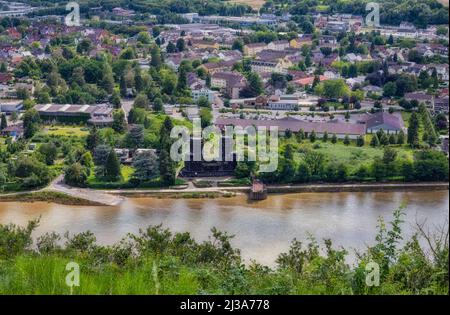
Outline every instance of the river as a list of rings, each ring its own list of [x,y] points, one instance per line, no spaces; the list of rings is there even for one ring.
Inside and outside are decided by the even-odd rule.
[[[242,255],[247,262],[251,258],[263,264],[272,265],[279,253],[287,250],[292,239],[306,240],[310,232],[319,241],[325,238],[331,238],[334,244],[356,249],[363,249],[365,245],[373,243],[376,233],[377,218],[382,215],[388,222],[392,217],[392,211],[402,204],[407,204],[404,230],[409,237],[414,231],[414,221],[426,219],[430,227],[444,223],[448,218],[449,191],[436,191],[416,192],[363,192],[341,193],[312,193],[269,195],[267,200],[256,202],[249,202],[244,194],[229,198],[207,199],[181,199],[129,198],[118,207],[98,206],[67,206],[40,202],[30,203],[8,202],[0,203],[0,223],[12,223],[23,225],[33,218],[41,217],[40,225],[34,236],[50,231],[75,233],[89,230],[95,233],[99,242],[105,244],[110,244],[117,241],[128,232],[137,233],[140,228],[161,223],[174,231],[188,231],[199,241],[207,239],[213,226],[236,236],[231,243],[242,251]]]

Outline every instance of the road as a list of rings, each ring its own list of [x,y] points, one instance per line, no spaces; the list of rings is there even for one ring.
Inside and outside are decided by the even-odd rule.
[[[54,180],[45,188],[43,190],[60,192],[78,198],[110,206],[115,206],[119,204],[126,199],[123,197],[106,193],[96,190],[84,188],[79,188],[70,186],[64,183],[64,176],[60,175]]]

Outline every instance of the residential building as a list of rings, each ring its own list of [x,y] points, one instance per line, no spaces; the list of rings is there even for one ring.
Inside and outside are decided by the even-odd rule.
[[[279,51],[282,51],[290,47],[289,46],[289,41],[285,40],[277,40],[279,41],[274,41],[270,43],[267,45],[267,49]]]
[[[244,45],[243,50],[245,56],[248,56],[253,57],[258,53],[266,49],[267,49],[267,45],[264,43],[254,43],[250,44]]]
[[[433,107],[434,112],[439,113],[444,113],[448,114],[449,112],[449,96],[445,96],[443,97],[438,97],[434,99],[434,109]]]
[[[10,114],[14,112],[18,112],[22,110],[23,108],[23,102],[21,101],[6,101],[0,100],[0,112],[8,114]]]
[[[231,98],[239,98],[239,95],[243,88],[246,87],[246,81],[245,77],[241,74],[236,72],[217,72],[211,76],[211,88],[217,88],[221,90],[228,96]]]
[[[222,129],[228,125],[237,126],[244,128],[252,126],[259,127],[266,127],[268,131],[272,127],[278,127],[278,131],[282,135],[288,130],[295,132],[302,130],[307,137],[314,129],[314,131],[318,137],[322,137],[326,131],[329,135],[334,134],[341,139],[347,136],[351,139],[355,139],[359,136],[364,135],[366,130],[365,125],[354,123],[332,122],[312,122],[288,117],[280,119],[268,119],[266,120],[250,119],[223,118],[220,117],[216,119],[215,125]]]
[[[214,101],[216,92],[205,88],[202,88],[198,90],[192,90],[191,94],[194,101],[197,102],[201,97],[205,97],[208,101],[209,103],[213,103]]]
[[[106,126],[112,124],[113,120],[112,116],[113,108],[106,105],[73,105],[65,104],[67,105],[51,104],[45,104],[41,105],[36,105],[35,108],[38,112],[43,120],[51,121],[53,120],[65,122],[86,122],[100,126]]]
[[[396,134],[401,131],[405,129],[403,120],[400,115],[392,114],[384,112],[380,112],[367,116],[358,122],[363,123],[367,126],[366,127],[367,133],[375,133],[381,129],[389,134]]]

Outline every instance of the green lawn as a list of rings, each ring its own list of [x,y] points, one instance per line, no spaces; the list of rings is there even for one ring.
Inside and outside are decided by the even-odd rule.
[[[127,183],[131,178],[134,171],[134,170],[131,166],[123,165],[121,167],[121,175],[122,175],[121,179],[115,182],[105,182],[96,178],[94,171],[93,169],[91,173],[91,174],[88,179],[88,185],[96,185],[107,184],[122,185]]]
[[[324,143],[320,139],[312,143],[308,140],[304,140],[301,144],[297,144],[296,139],[292,138],[288,141],[283,141],[283,144],[290,143],[298,147],[300,151],[307,148],[315,150],[324,154],[329,162],[342,163],[347,165],[351,171],[358,169],[360,165],[371,162],[376,157],[383,157],[383,148],[382,146],[374,148],[369,145],[371,135],[366,135],[365,140],[366,144],[362,147],[357,147],[354,140],[352,140],[350,145],[345,145],[340,141],[334,145],[329,141]],[[391,146],[398,151],[398,158],[407,158],[412,159],[413,154],[413,150],[404,144],[403,146]],[[296,153],[299,155],[295,158],[300,160],[301,153]]]
[[[331,161],[339,163],[344,163],[350,167],[351,169],[355,169],[362,164],[372,161],[376,157],[383,157],[383,147],[374,148],[366,144],[364,147],[358,147],[353,144],[347,146],[341,143],[334,144],[330,143],[323,143],[317,142],[320,143],[320,147],[317,151],[324,153],[328,158]],[[398,157],[403,158],[412,158],[412,150],[405,147],[397,146],[395,147],[398,151]]]
[[[44,134],[58,136],[73,136],[82,137],[87,136],[89,132],[87,128],[86,127],[72,126],[50,126],[46,128],[45,129]]]

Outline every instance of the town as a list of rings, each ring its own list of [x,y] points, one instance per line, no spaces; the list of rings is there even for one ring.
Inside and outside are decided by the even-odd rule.
[[[400,20],[398,25],[367,26],[364,15],[332,12],[323,7],[294,6],[281,14],[277,7],[267,3],[257,12],[242,3],[219,7],[225,14],[178,13],[150,14],[126,7],[85,7],[78,26],[65,23],[66,10],[2,2],[0,26],[0,61],[1,159],[0,175],[2,190],[6,192],[44,187],[63,173],[66,184],[92,188],[170,187],[185,184],[192,180],[199,187],[206,185],[246,186],[253,182],[276,183],[443,180],[448,179],[448,114],[449,102],[448,25],[437,18],[426,25]],[[257,173],[255,162],[210,162],[176,163],[169,158],[171,139],[167,136],[174,125],[190,126],[197,117],[203,127],[211,125],[223,130],[228,126],[277,126],[281,138],[279,168],[271,174]],[[436,164],[437,174],[427,174],[421,164]]]
[[[254,310],[283,313],[282,308],[304,310],[308,299],[297,295],[321,295],[311,307],[339,306],[341,299],[326,301],[327,295],[413,295],[413,299],[395,299],[396,306],[436,306],[414,296],[448,295],[449,208],[449,0],[13,0],[0,0],[0,298],[10,299],[12,308],[55,306],[44,301],[51,295],[68,295],[61,304],[76,298],[78,308],[83,295],[139,295],[138,299],[119,298],[101,299],[106,307],[135,309],[140,302],[145,309],[221,311]],[[32,298],[19,304],[10,295],[25,295]],[[344,310],[358,309],[351,300]],[[296,295],[276,300],[273,295]],[[144,295],[165,295],[151,299]],[[92,309],[92,298],[85,309]]]

